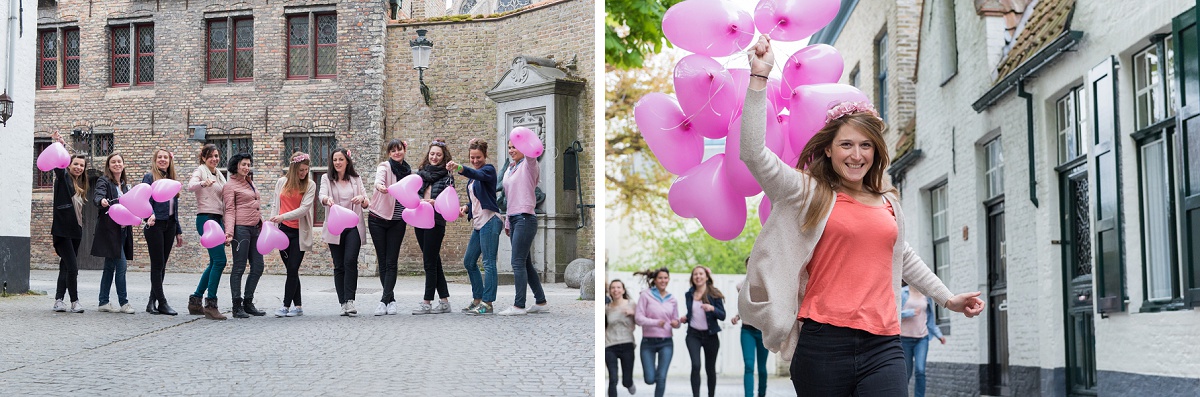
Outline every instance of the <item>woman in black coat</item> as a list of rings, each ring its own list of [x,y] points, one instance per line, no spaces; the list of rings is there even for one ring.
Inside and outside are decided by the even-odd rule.
[[[178,192],[176,195],[163,202],[150,200],[154,213],[147,221],[143,231],[151,264],[151,290],[146,309],[147,314],[177,315],[177,312],[170,307],[163,291],[166,266],[174,243],[176,248],[182,246],[182,231],[178,218]],[[178,179],[173,162],[173,153],[163,149],[159,149],[154,152],[152,170],[143,176],[142,183],[151,184],[161,179]]]
[[[132,227],[119,225],[108,216],[108,208],[130,189],[124,170],[123,159],[120,154],[114,153],[108,156],[105,163],[102,176],[98,178],[93,198],[93,204],[99,208],[98,215],[91,252],[93,256],[105,258],[99,296],[99,312],[118,312],[131,314],[135,312],[127,299],[126,288],[126,271],[127,261],[133,258]],[[109,302],[109,292],[115,276],[115,280],[118,300],[120,304],[119,308],[113,307]]]
[[[78,288],[78,264],[77,255],[82,236],[82,209],[86,202],[87,180],[84,174],[87,165],[85,156],[76,155],[71,158],[70,166],[66,169],[54,169],[53,200],[54,207],[51,233],[56,254],[60,257],[59,266],[59,274],[53,310],[59,312],[83,313],[84,309],[79,301]],[[60,135],[56,132],[51,136],[54,140],[66,146]],[[71,301],[69,309],[63,299],[69,291]]]

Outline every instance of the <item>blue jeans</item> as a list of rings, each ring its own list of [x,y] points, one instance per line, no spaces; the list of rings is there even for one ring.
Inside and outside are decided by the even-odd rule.
[[[536,304],[543,304],[547,301],[531,257],[532,243],[537,231],[537,219],[535,214],[514,214],[509,216],[509,220],[511,231],[512,261],[516,292],[514,306],[521,308],[526,308],[526,284],[533,292]]]
[[[673,350],[673,342],[672,338],[647,338],[643,337],[640,349],[640,353],[643,370],[643,376],[646,384],[655,384],[655,397],[662,397],[665,393],[665,386],[668,368],[672,358]],[[656,364],[655,355],[657,355],[658,359]]]
[[[466,269],[471,283],[473,299],[479,299],[485,302],[494,302],[496,298],[498,280],[496,270],[496,265],[499,235],[503,227],[501,219],[497,217],[493,217],[478,230],[473,230],[464,257],[464,265]],[[478,260],[482,253],[484,271],[482,277],[478,265]]]
[[[930,337],[920,338],[900,337],[903,350],[907,373],[906,380],[912,378],[915,371],[914,397],[924,397],[926,386],[926,363]]]
[[[758,382],[759,390],[758,396],[765,396],[767,383],[767,371],[766,364],[768,351],[763,344],[761,331],[748,325],[743,325],[740,337],[744,367],[744,385],[746,397],[753,397],[754,383],[754,372],[756,362],[759,376]]]
[[[120,249],[120,258],[105,258],[99,295],[99,305],[102,306],[109,303],[109,293],[115,277],[116,290],[119,303],[122,306],[128,303],[126,285],[126,278],[127,262],[124,255],[124,249]]]
[[[220,281],[220,276],[227,262],[227,258],[225,252],[225,247],[223,244],[212,248],[208,248],[209,263],[202,275],[193,296],[199,297],[206,291],[208,292],[206,297],[212,299],[218,298],[216,294]],[[196,221],[197,229],[199,234],[203,235],[203,226],[206,221],[211,219],[215,221],[219,224],[223,224],[223,217],[218,215],[208,214],[197,214]]]

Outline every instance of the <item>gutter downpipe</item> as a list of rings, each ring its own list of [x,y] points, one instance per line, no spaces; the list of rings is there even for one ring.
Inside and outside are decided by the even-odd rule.
[[[6,68],[5,73],[6,77],[4,90],[10,91],[13,79],[14,55],[15,42],[17,39],[17,33],[15,28],[18,27],[17,21],[20,16],[19,14],[22,7],[19,3],[19,0],[10,0],[9,7],[9,14],[6,22],[6,26],[8,38],[6,45],[5,55],[6,61]]]
[[[1035,207],[1039,207],[1039,201],[1037,197],[1036,186],[1035,154],[1034,145],[1034,129],[1033,98],[1030,92],[1025,91],[1024,82],[1024,78],[1018,79],[1018,97],[1025,99],[1026,104],[1027,126],[1028,170],[1029,168],[1029,188],[1030,200]]]

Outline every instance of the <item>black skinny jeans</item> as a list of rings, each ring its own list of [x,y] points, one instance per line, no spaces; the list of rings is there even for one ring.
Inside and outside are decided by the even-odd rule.
[[[148,251],[151,266],[150,279],[151,283],[150,302],[167,303],[163,289],[163,284],[165,276],[165,267],[177,235],[176,220],[170,219],[166,220],[156,220],[154,225],[143,229]]]
[[[433,228],[429,229],[415,229],[418,244],[422,252],[425,275],[425,289],[423,299],[427,301],[433,300],[436,289],[438,297],[444,299],[449,297],[447,282],[444,274],[440,252],[445,234],[445,224],[440,215],[436,215],[437,219]]]
[[[793,385],[798,396],[867,396],[900,397],[907,396],[907,376],[902,347],[898,335],[882,336],[851,328],[840,327],[806,320],[801,328],[797,345],[792,358],[790,373]]]
[[[618,380],[621,380],[622,386],[627,388],[633,385],[633,378],[632,373],[634,365],[634,344],[631,342],[605,347],[605,361],[609,377],[608,388],[608,396],[613,397],[617,396],[617,388]],[[618,378],[618,361],[620,362],[621,376]]]
[[[71,302],[75,302],[79,301],[77,279],[78,281],[78,263],[77,254],[81,239],[74,239],[63,237],[53,236],[53,246],[57,254],[60,258],[59,265],[59,274],[56,291],[55,300],[63,300],[65,294],[69,291]]]
[[[383,290],[381,302],[387,304],[395,301],[394,290],[397,278],[398,260],[399,253],[406,229],[406,224],[402,219],[385,220],[372,214],[368,219],[368,227],[375,250],[378,263],[378,272]]]
[[[329,249],[333,259],[335,289],[340,303],[345,303],[349,300],[355,300],[358,277],[358,257],[362,241],[357,227],[344,230],[340,236],[339,244],[329,244]]]
[[[299,230],[280,223],[279,228],[287,237],[289,241],[288,249],[279,252],[282,260],[283,260],[286,270],[285,288],[283,302],[284,307],[298,306],[302,306],[301,293],[301,286],[298,271],[304,256],[304,251],[301,251],[299,236]]]
[[[716,382],[716,375],[715,362],[720,345],[718,335],[695,329],[689,326],[685,342],[688,349],[691,362],[691,369],[690,378],[693,397],[700,397],[700,376],[701,363],[700,358],[702,348],[704,353],[704,367],[707,378],[708,396],[713,397],[715,392]]]

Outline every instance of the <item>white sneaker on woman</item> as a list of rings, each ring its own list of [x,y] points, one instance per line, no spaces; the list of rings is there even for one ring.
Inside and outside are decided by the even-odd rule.
[[[387,315],[396,315],[398,312],[398,306],[395,301],[394,301],[387,304]]]
[[[548,303],[544,303],[542,304],[537,304],[529,306],[526,310],[528,314],[543,313],[549,313]]]
[[[388,305],[382,302],[379,302],[374,312],[374,316],[381,316],[386,315],[388,310],[387,309]]]
[[[496,314],[502,316],[508,316],[525,315],[528,313],[526,309],[517,307],[516,306],[512,306]]]
[[[84,310],[85,311],[83,307],[78,301],[75,301],[71,303],[71,307],[70,311],[73,313],[84,313]]]
[[[68,310],[67,306],[64,301],[60,299],[61,300],[56,300],[52,309],[55,312],[65,312]]]

